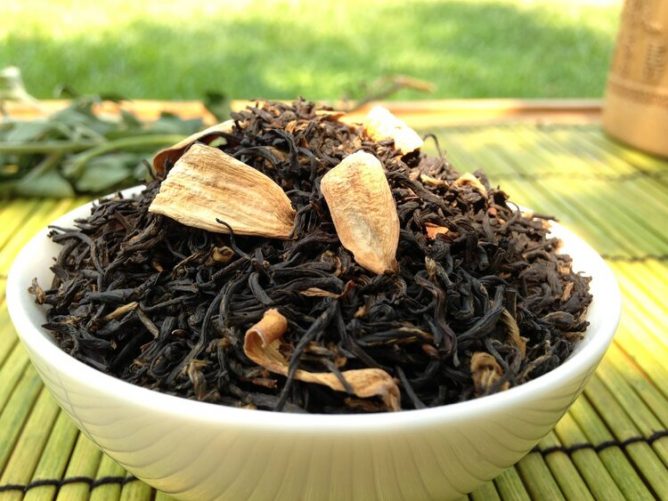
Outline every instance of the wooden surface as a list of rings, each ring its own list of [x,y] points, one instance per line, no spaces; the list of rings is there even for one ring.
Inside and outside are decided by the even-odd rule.
[[[624,315],[614,343],[584,393],[550,434],[520,462],[470,495],[472,500],[573,499],[668,499],[668,312],[665,299],[668,293],[668,163],[614,143],[602,134],[596,121],[599,112],[596,102],[573,103],[560,113],[557,107],[537,103],[523,110],[511,102],[488,103],[487,115],[473,102],[462,102],[459,111],[470,118],[453,123],[456,107],[451,102],[431,104],[425,112],[416,113],[417,104],[396,106],[395,110],[423,132],[435,132],[443,149],[460,172],[483,168],[493,183],[501,185],[516,203],[556,216],[600,252],[614,270],[624,297]],[[78,204],[83,200],[30,200],[17,200],[0,208],[0,411],[0,499],[59,500],[81,499],[128,500],[168,499],[127,474],[80,434],[43,388],[13,332],[4,303],[4,282],[15,252],[44,224]]]
[[[601,113],[601,101],[597,99],[496,99],[397,101],[389,101],[380,103],[405,120],[423,127],[435,127],[447,125],[486,124],[512,121],[554,123],[590,123],[599,121]],[[121,107],[136,112],[146,119],[156,119],[162,111],[175,113],[187,118],[203,116],[213,120],[200,101],[171,101],[138,100],[125,101],[120,104],[106,103],[99,108],[102,112],[114,113]],[[39,107],[29,104],[6,102],[6,109],[10,116],[18,119],[33,118],[42,114],[50,113],[62,108],[66,102],[61,100],[41,101]],[[251,102],[236,100],[231,103],[232,110],[240,110]],[[340,102],[331,102],[326,103],[338,109],[346,109],[352,104]],[[372,104],[367,104],[356,112],[361,116]]]

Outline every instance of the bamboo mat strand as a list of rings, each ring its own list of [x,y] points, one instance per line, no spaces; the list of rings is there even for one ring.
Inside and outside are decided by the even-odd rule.
[[[120,499],[122,501],[142,501],[151,499],[152,495],[152,489],[148,485],[138,481],[129,481],[123,486]]]
[[[668,293],[668,162],[629,149],[606,138],[596,124],[521,124],[451,126],[437,129],[439,144],[459,171],[484,170],[494,185],[500,184],[516,203],[541,213],[558,215],[560,221],[584,238],[607,259],[617,277],[624,299],[622,321],[614,342],[585,391],[559,423],[525,458],[463,499],[525,501],[531,499],[668,500],[668,309],[665,302]],[[0,298],[0,500],[63,501],[83,499],[133,501],[166,501],[171,499],[128,474],[78,431],[43,388],[9,322],[3,293]],[[15,200],[0,207],[0,290],[4,291],[7,272],[16,253],[34,233],[55,217],[87,201],[83,199],[56,200]],[[432,154],[437,152],[433,141],[427,141]]]
[[[561,451],[562,444],[553,431],[538,444],[538,450],[543,451],[552,448],[556,449],[554,454],[544,455],[545,461],[561,490],[565,498],[571,499],[579,494],[582,500],[593,500],[594,498],[589,492],[583,478],[569,455]]]
[[[566,414],[555,428],[555,432],[563,445],[565,452],[556,452],[553,456],[567,455],[572,461],[575,469],[580,472],[593,498],[612,500],[623,500],[624,496],[598,456],[594,448],[584,447],[578,447],[587,443],[585,435],[571,415]],[[573,498],[577,497],[579,492],[586,490],[578,488],[568,497]],[[574,488],[573,482],[568,482],[567,487]]]
[[[519,475],[515,466],[513,466],[506,470],[494,479],[494,483],[501,498],[508,501],[529,501],[530,499],[528,492]],[[475,491],[472,496],[476,495]]]
[[[0,479],[0,485],[15,484],[27,484],[33,478],[33,474],[39,461],[56,419],[59,409],[47,391],[42,387],[37,400],[7,463]],[[7,496],[7,501],[22,499],[22,493],[16,491]]]
[[[70,457],[64,477],[64,479],[78,479],[78,481],[63,482],[59,487],[56,498],[57,501],[63,501],[81,499],[87,499],[90,493],[101,460],[102,454],[90,440],[81,433],[79,433],[77,441]]]
[[[529,494],[532,499],[545,499],[558,500],[565,499],[555,479],[551,473],[545,461],[545,458],[540,454],[529,454],[522,459],[517,465],[518,472]]]
[[[630,441],[624,448],[636,468],[651,488],[664,499],[668,499],[668,485],[665,481],[668,471],[652,449],[654,442],[637,440],[638,437],[643,437],[639,430],[634,426],[632,420],[615,400],[613,395],[603,384],[598,374],[594,374],[585,391],[585,396],[592,404],[595,410],[616,438],[623,442]]]
[[[32,480],[37,482],[63,478],[70,457],[70,453],[73,449],[79,434],[78,430],[66,414],[60,411],[48,440],[41,455]],[[26,491],[24,501],[37,501],[53,499],[57,491],[57,485],[47,484],[47,485],[38,486]]]
[[[586,444],[597,444],[599,447],[594,446],[593,450],[617,485],[627,499],[653,499],[652,495],[623,449],[621,442],[615,440],[610,432],[586,398],[579,398],[567,413],[579,427],[585,436]],[[558,429],[562,426],[560,422],[557,427]],[[601,447],[603,443],[607,447]]]

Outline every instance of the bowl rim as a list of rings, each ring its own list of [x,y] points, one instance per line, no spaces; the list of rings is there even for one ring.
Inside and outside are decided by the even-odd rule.
[[[569,246],[578,249],[578,255],[571,254],[576,270],[580,259],[589,263],[590,267],[581,271],[590,276],[596,289],[605,292],[605,297],[594,297],[593,301],[605,300],[606,307],[601,312],[597,329],[586,334],[582,344],[568,359],[551,371],[535,379],[502,392],[470,400],[430,408],[366,414],[306,414],[244,409],[219,404],[196,401],[137,386],[92,368],[61,350],[49,337],[48,332],[32,320],[26,308],[26,297],[31,302],[27,288],[29,284],[24,282],[26,272],[35,266],[33,257],[48,240],[48,226],[71,224],[74,218],[86,214],[97,199],[77,207],[53,221],[34,236],[21,250],[11,266],[6,283],[6,299],[9,313],[19,338],[27,347],[31,360],[35,354],[68,377],[100,392],[100,396],[109,394],[127,404],[143,407],[148,410],[156,410],[191,421],[211,423],[237,424],[248,427],[294,430],[359,431],[370,432],[381,429],[412,427],[460,421],[488,413],[510,410],[559,387],[560,382],[588,372],[598,364],[612,340],[621,315],[621,294],[613,273],[598,253],[573,232],[556,223],[552,223],[551,232]],[[144,186],[136,186],[121,192],[125,197],[140,192]],[[591,304],[588,317],[593,309]]]

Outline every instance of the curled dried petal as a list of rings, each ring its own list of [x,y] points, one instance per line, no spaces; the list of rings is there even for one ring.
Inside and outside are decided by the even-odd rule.
[[[190,146],[197,142],[201,142],[208,143],[217,137],[220,137],[221,133],[231,133],[234,126],[234,120],[228,120],[191,135],[170,147],[160,150],[154,157],[152,162],[153,170],[158,178],[163,178],[166,173],[168,165],[173,165],[183,154]]]
[[[248,342],[250,337],[257,337],[260,342],[260,347],[264,349],[270,346],[276,340],[280,339],[286,333],[288,326],[287,320],[276,308],[271,308],[264,313],[262,318],[246,332],[245,343]],[[247,353],[250,359],[255,360]],[[264,367],[270,370],[272,370],[268,367]],[[258,364],[263,366],[263,364]]]
[[[244,339],[244,352],[248,358],[257,364],[272,372],[286,376],[289,371],[289,363],[278,350],[280,338],[287,332],[287,319],[277,310],[273,308],[266,311],[261,320],[246,331]],[[354,395],[360,398],[381,397],[388,409],[395,411],[400,409],[400,391],[394,379],[386,372],[380,369],[371,368],[343,371],[341,374],[353,391]],[[340,380],[333,373],[315,373],[302,370],[296,370],[294,377],[303,382],[318,384],[326,386],[336,391],[346,391]]]

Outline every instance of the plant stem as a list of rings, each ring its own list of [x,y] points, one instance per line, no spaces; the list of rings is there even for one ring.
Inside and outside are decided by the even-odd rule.
[[[81,153],[73,162],[68,169],[69,174],[77,176],[81,174],[87,163],[95,157],[117,150],[122,150],[141,149],[150,147],[154,147],[176,143],[185,137],[184,135],[174,134],[165,134],[163,135],[153,135],[126,137],[102,143]]]
[[[182,139],[185,135],[173,134],[159,134],[157,135],[144,135],[122,138],[106,142],[90,141],[47,141],[35,143],[22,143],[0,142],[0,154],[68,153],[85,151],[90,149],[91,158],[104,153],[118,149],[151,147],[174,143]]]
[[[63,155],[59,152],[55,152],[50,154],[46,157],[26,175],[20,180],[25,182],[29,181],[43,174],[56,167],[62,159]]]
[[[0,154],[35,154],[42,153],[46,154],[55,153],[68,153],[80,151],[95,147],[100,144],[99,142],[85,141],[43,141],[45,142],[23,143],[0,142]]]

